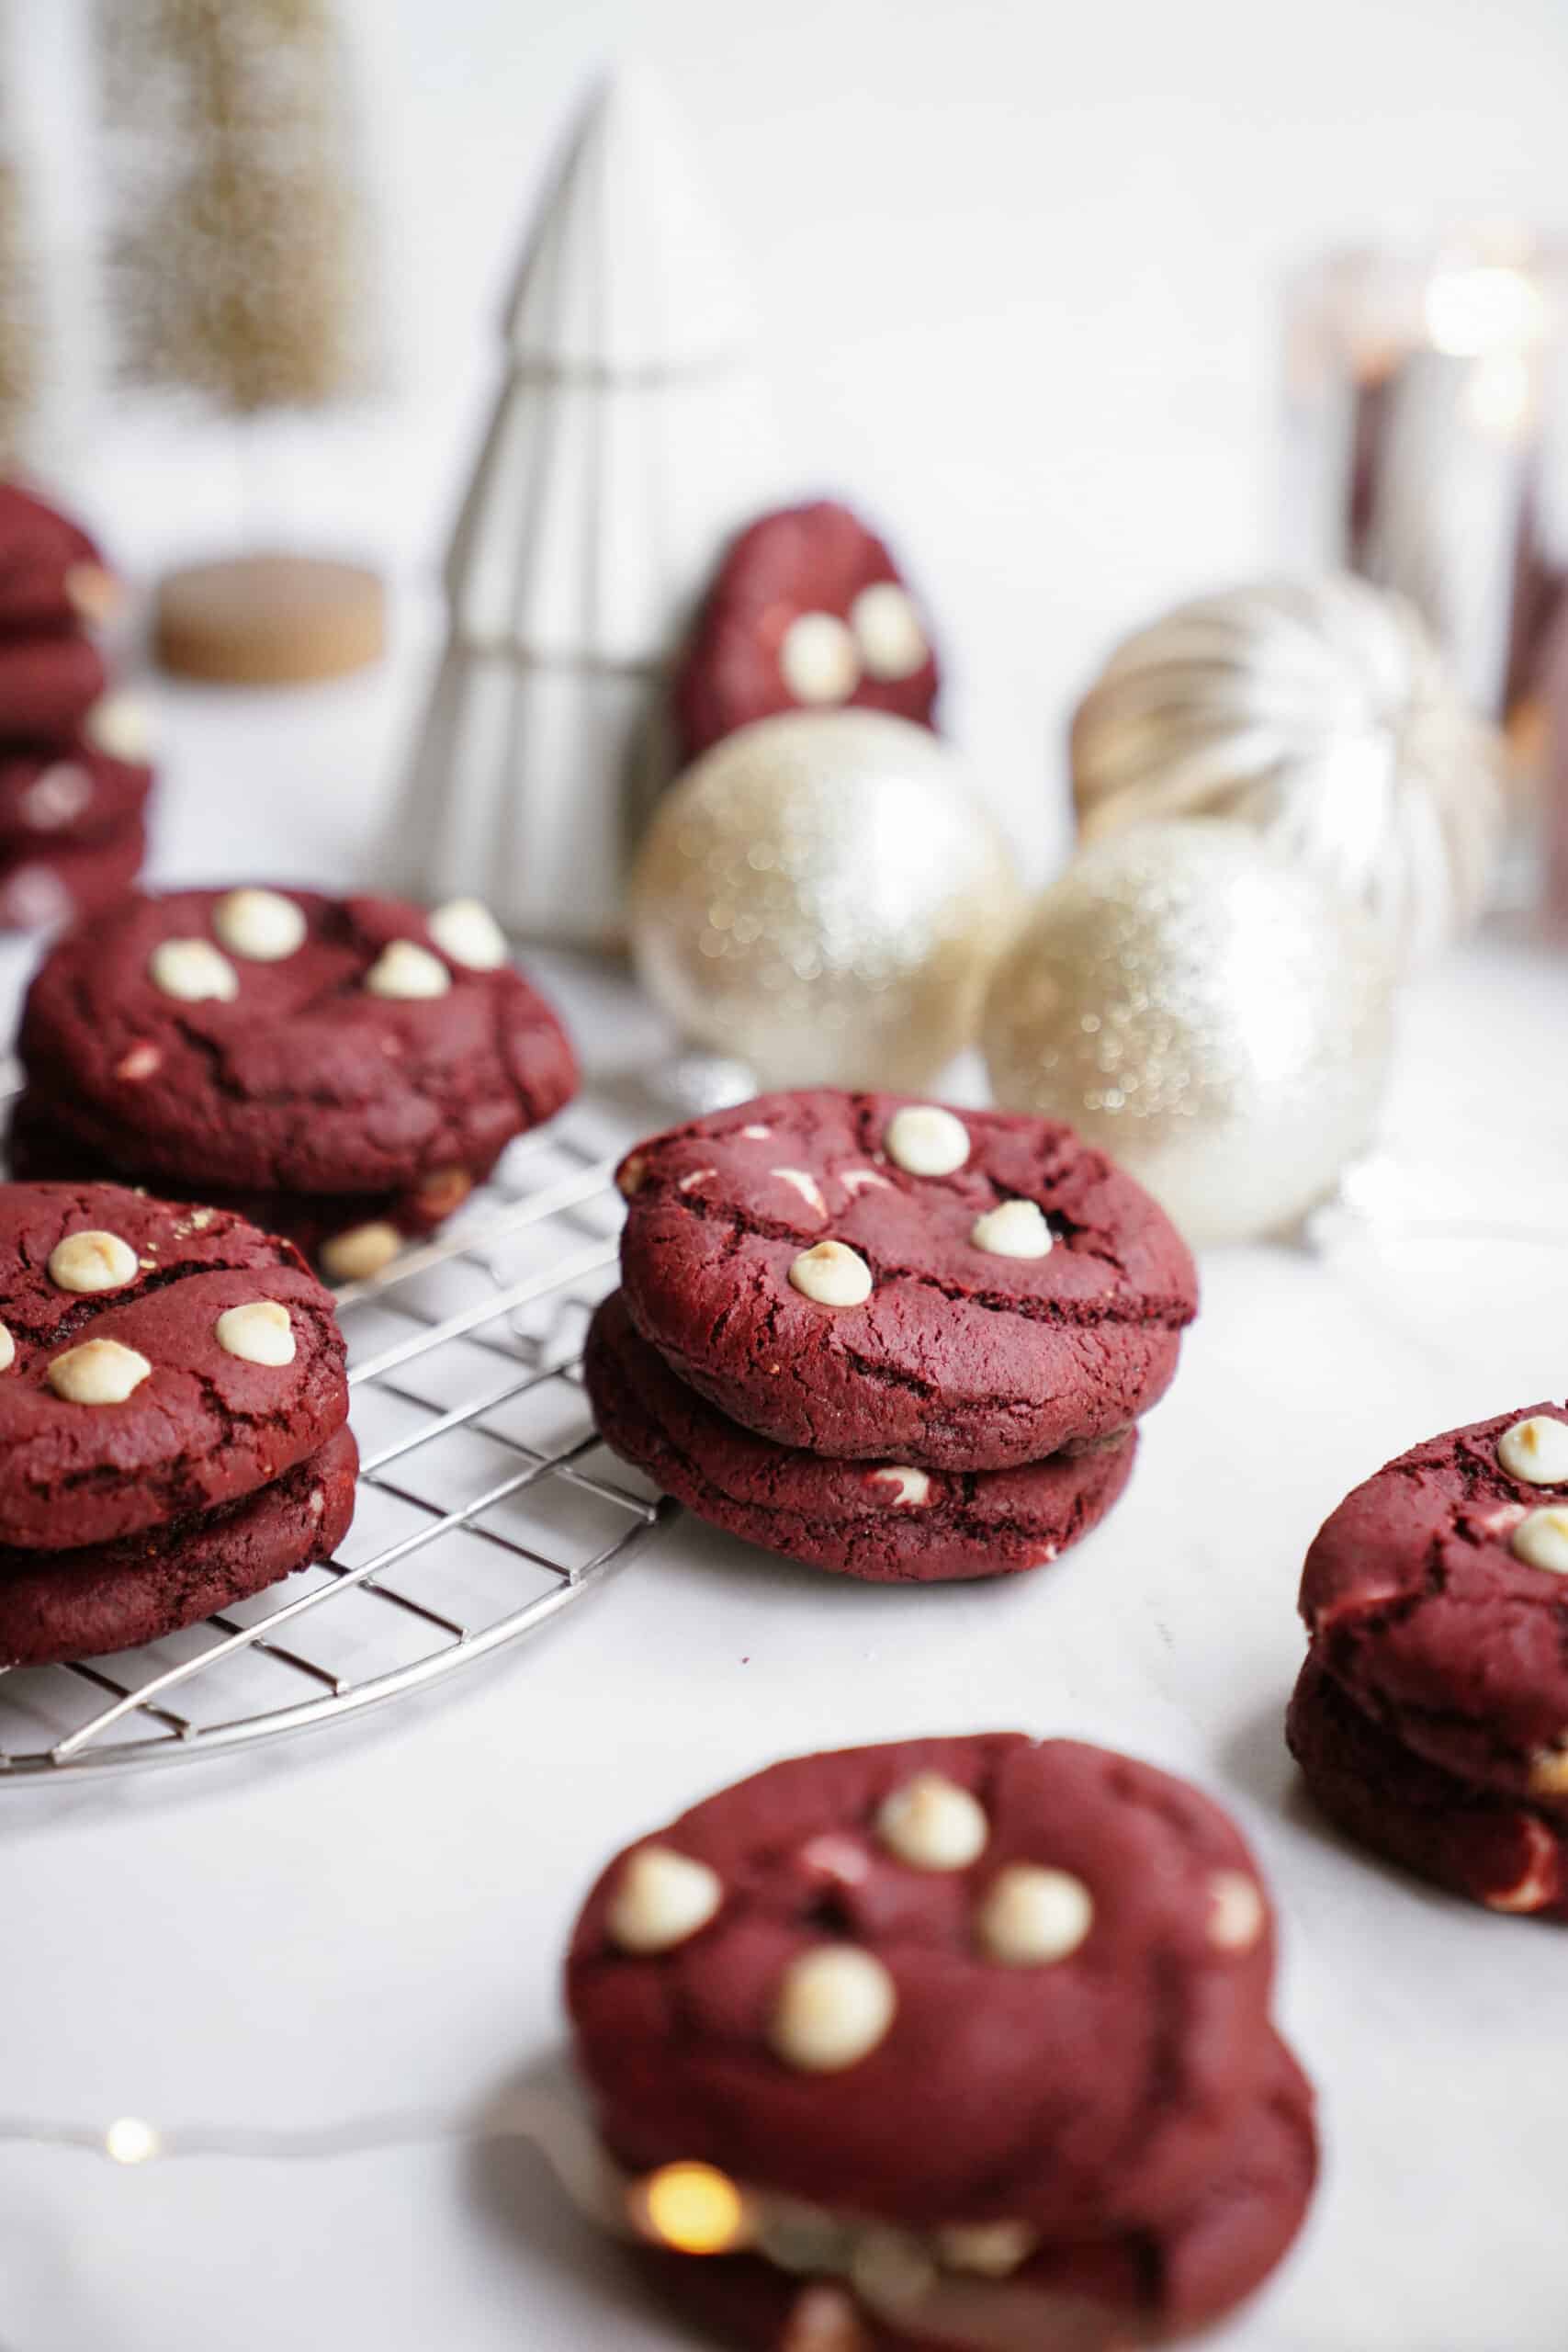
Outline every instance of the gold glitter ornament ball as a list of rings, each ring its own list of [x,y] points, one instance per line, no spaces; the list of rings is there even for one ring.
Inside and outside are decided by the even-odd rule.
[[[660,804],[636,865],[628,903],[632,949],[641,981],[687,1037],[746,1062],[761,1087],[822,1084],[919,1090],[974,1038],[987,978],[1023,908],[1010,857],[997,826],[965,787],[955,754],[926,729],[881,713],[788,713],[747,726],[704,754]]]
[[[1374,922],[1324,883],[1239,825],[1202,819],[1139,825],[1086,849],[1038,900],[993,979],[981,1039],[998,1102],[1065,1120],[1145,1182],[1194,1244],[1291,1231],[1372,1138],[1389,1058],[1393,978],[1391,953]]]

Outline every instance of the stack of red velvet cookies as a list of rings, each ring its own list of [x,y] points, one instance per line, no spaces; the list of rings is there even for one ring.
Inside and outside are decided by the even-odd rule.
[[[774,1552],[878,1582],[969,1578],[1038,1566],[1088,1532],[1116,1501],[1132,1469],[1137,1418],[1165,1392],[1197,1299],[1194,1268],[1179,1236],[1140,1187],[1062,1125],[1021,1115],[961,1111],[885,1094],[819,1091],[775,1094],[680,1127],[637,1148],[617,1179],[630,1206],[622,1246],[622,1289],[603,1305],[590,1332],[586,1374],[598,1424],[609,1445],[705,1519]]]
[[[1274,1917],[1254,1860],[1230,1820],[1193,1787],[1128,1758],[1075,1742],[987,1734],[797,1758],[717,1794],[617,1858],[589,1897],[572,1940],[566,1982],[581,2064],[627,2211],[663,2286],[730,2343],[776,2352],[1108,2352],[1182,2336],[1254,2290],[1292,2242],[1310,2199],[1317,2160],[1311,2089],[1270,2020]]]
[[[146,854],[143,815],[152,782],[143,715],[134,697],[109,691],[106,663],[91,631],[114,613],[118,587],[91,539],[73,522],[14,483],[0,482],[0,927],[32,928],[96,911],[113,903],[132,884]]]
[[[118,1187],[12,1184],[0,1190],[0,1666],[51,1663],[129,1648],[181,1627],[332,1554],[352,1521],[357,1456],[348,1428],[344,1349],[329,1293],[306,1271],[292,1248],[216,1209],[164,1204]]]
[[[554,1012],[511,965],[504,936],[482,905],[458,900],[432,910],[374,897],[332,899],[313,891],[243,888],[128,895],[107,916],[55,942],[28,990],[18,1046],[27,1080],[10,1131],[14,1172],[35,1179],[121,1179],[166,1196],[196,1195],[291,1238],[336,1282],[371,1277],[395,1257],[406,1235],[429,1231],[459,1206],[513,1138],[551,1115],[576,1090],[573,1051]]]

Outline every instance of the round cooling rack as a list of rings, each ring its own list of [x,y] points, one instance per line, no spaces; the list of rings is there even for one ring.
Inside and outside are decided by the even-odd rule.
[[[597,1589],[631,1558],[674,1510],[604,1451],[592,1428],[580,1378],[581,1343],[592,1308],[614,1282],[621,1207],[611,1182],[615,1139],[586,1103],[563,1120],[513,1145],[492,1179],[432,1243],[408,1250],[380,1275],[338,1293],[361,1465],[355,1522],[338,1557],[146,1648],[65,1667],[0,1669],[0,1781],[114,1772],[175,1763],[327,1724],[417,1690],[526,1635]]]

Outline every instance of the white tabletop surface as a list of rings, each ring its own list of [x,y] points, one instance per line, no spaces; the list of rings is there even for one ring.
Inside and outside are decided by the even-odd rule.
[[[1235,1810],[1264,1856],[1284,1911],[1283,2019],[1322,2089],[1325,2177],[1308,2232],[1275,2283],[1217,2340],[1244,2352],[1562,2352],[1562,2119],[1568,2107],[1562,1931],[1467,1909],[1345,1849],[1298,1799],[1280,1738],[1281,1708],[1303,1646],[1292,1603],[1304,1544],[1344,1489],[1394,1451],[1438,1429],[1564,1390],[1562,1171],[1568,1158],[1568,959],[1494,936],[1411,992],[1389,1123],[1394,1160],[1424,1219],[1474,1233],[1338,1227],[1321,1256],[1255,1248],[1209,1257],[1203,1311],[1123,1506],[1090,1543],[1046,1572],[985,1589],[878,1590],[792,1568],[686,1521],[539,1638],[378,1714],[249,1754],[110,1782],[0,1787],[7,1924],[3,2110],[96,2125],[130,2112],[163,2124],[305,2125],[481,2097],[559,2050],[558,1957],[578,1901],[609,1851],[705,1792],[773,1758],[826,1745],[1000,1725],[1100,1737],[1194,1777]],[[262,2352],[347,2344],[393,2352],[671,2348],[688,2341],[573,2216],[535,2160],[429,2145],[321,2165],[175,2161],[127,2171],[86,2153],[0,2147],[0,2343],[7,2352]],[[348,876],[360,868],[412,684],[408,672],[281,698],[166,695],[160,876]],[[620,986],[560,958],[539,959],[570,1006],[591,1069],[635,1069],[656,1035]]]

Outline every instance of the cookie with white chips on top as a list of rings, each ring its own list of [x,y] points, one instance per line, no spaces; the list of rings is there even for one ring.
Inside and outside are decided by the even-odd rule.
[[[1225,1815],[1193,1789],[1137,1761],[1075,1742],[988,1734],[844,1751],[782,1763],[710,1799],[617,1858],[589,1897],[571,1944],[566,1984],[579,2055],[609,2155],[627,2177],[627,2204],[671,2287],[739,2342],[796,2352],[831,2315],[852,2352],[937,2342],[948,2352],[1055,2341],[1043,2321],[1069,2304],[1094,2332],[1061,2339],[1086,2346],[1142,2339],[1137,2329],[1206,2317],[1248,2292],[1279,2257],[1303,2215],[1316,2165],[1310,2091],[1269,2022],[1273,1914],[1251,1856]]]
[[[213,1201],[299,1240],[333,1281],[372,1275],[395,1254],[404,1236],[437,1226],[489,1172],[506,1143],[556,1112],[577,1089],[576,1060],[556,1013],[513,966],[501,929],[478,901],[457,901],[429,910],[382,898],[330,899],[308,890],[246,888],[131,896],[104,920],[67,934],[48,954],[28,991],[18,1046],[28,1080],[13,1120],[16,1169],[35,1177],[112,1176]]]
[[[215,1209],[159,1202],[118,1186],[0,1185],[0,1663],[86,1657],[154,1637],[333,1553],[351,1519],[356,1455],[348,1430],[344,1350],[330,1295],[288,1245]]]
[[[813,1091],[773,1094],[675,1128],[636,1148],[616,1180],[630,1206],[622,1249],[622,1284],[632,1322],[676,1374],[736,1422],[775,1442],[835,1458],[874,1458],[957,1473],[1005,1468],[1123,1431],[1165,1392],[1198,1299],[1193,1261],[1174,1227],[1141,1187],[1064,1125],[1025,1115],[953,1108],[886,1094]]]
[[[1545,1401],[1441,1434],[1407,1451],[1357,1487],[1328,1518],[1307,1555],[1299,1598],[1312,1648],[1291,1713],[1290,1741],[1324,1807],[1366,1841],[1497,1909],[1568,1917],[1568,1406]]]

